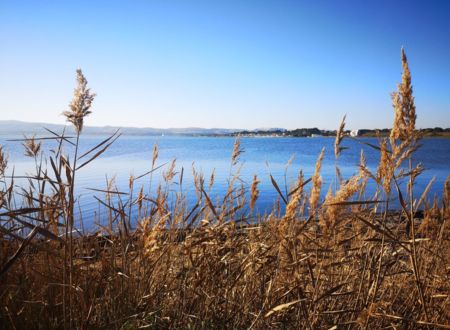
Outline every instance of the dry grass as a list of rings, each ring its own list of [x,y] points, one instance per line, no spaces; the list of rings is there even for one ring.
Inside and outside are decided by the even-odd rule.
[[[150,194],[153,173],[158,167],[158,147],[154,148],[151,169],[143,175],[129,178],[129,192],[118,191],[112,179],[102,191],[106,196],[98,202],[107,212],[108,226],[100,228],[95,235],[80,235],[76,230],[74,215],[75,199],[73,194],[77,170],[95,160],[119,137],[115,134],[82,155],[78,155],[78,144],[84,117],[89,113],[93,98],[83,75],[78,71],[78,84],[68,117],[77,129],[76,143],[63,134],[51,133],[56,143],[53,154],[47,156],[49,167],[44,166],[40,144],[33,138],[24,139],[25,153],[36,160],[36,173],[30,177],[27,189],[16,188],[13,176],[6,176],[7,157],[0,148],[0,327],[15,329],[38,328],[196,328],[207,329],[232,328],[381,329],[450,328],[450,273],[449,252],[450,178],[447,179],[441,199],[430,202],[426,197],[428,189],[417,199],[410,189],[404,193],[398,186],[398,180],[408,180],[410,187],[421,170],[410,165],[419,138],[414,131],[415,114],[410,75],[405,54],[401,51],[404,73],[398,96],[394,97],[395,120],[393,134],[374,148],[380,151],[380,164],[376,176],[367,169],[363,153],[357,175],[344,180],[322,200],[320,171],[324,153],[319,156],[313,177],[305,180],[303,174],[283,192],[272,176],[272,182],[285,206],[285,213],[277,205],[269,215],[256,214],[255,204],[259,194],[257,176],[248,188],[239,180],[241,147],[238,138],[232,153],[228,188],[223,199],[214,201],[209,194],[214,183],[214,172],[206,187],[204,176],[193,167],[197,203],[190,207],[182,187],[184,168],[178,170],[175,161],[167,165],[155,196]],[[365,186],[370,179],[378,186],[374,198],[365,199]],[[389,199],[394,192],[401,201],[401,210],[389,212]],[[336,157],[342,151],[341,142],[347,137],[339,132],[335,144]],[[75,144],[74,156],[64,155],[63,147],[68,144]],[[133,195],[134,188],[144,176],[149,180]],[[138,214],[137,229],[131,228],[131,214]],[[407,173],[400,168],[405,161],[409,166]],[[18,202],[21,194],[25,203]],[[344,121],[338,131],[343,132]]]

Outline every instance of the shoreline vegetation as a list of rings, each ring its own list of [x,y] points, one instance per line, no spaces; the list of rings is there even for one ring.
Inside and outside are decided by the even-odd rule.
[[[154,146],[148,172],[130,177],[128,191],[119,191],[112,179],[108,179],[105,187],[96,189],[104,198],[97,198],[100,214],[107,224],[99,227],[94,234],[83,235],[83,217],[77,215],[77,173],[104,153],[121,135],[119,129],[90,150],[81,150],[79,142],[83,137],[84,121],[90,113],[95,96],[81,70],[77,70],[77,84],[69,109],[63,114],[73,126],[75,137],[48,128],[45,140],[26,136],[21,142],[26,156],[35,161],[35,173],[20,176],[28,184],[17,186],[18,177],[0,145],[0,327],[8,329],[40,328],[45,329],[134,329],[138,328],[161,329],[287,329],[450,329],[450,230],[450,175],[446,180],[441,196],[427,196],[434,179],[419,196],[412,193],[415,180],[423,171],[421,164],[413,165],[414,154],[426,134],[415,129],[416,112],[407,57],[401,49],[402,79],[392,97],[394,113],[393,127],[374,144],[352,137],[345,127],[345,116],[333,135],[336,170],[334,186],[323,187],[321,173],[324,150],[318,155],[313,175],[307,178],[300,169],[296,181],[282,184],[269,175],[278,196],[270,213],[261,214],[254,208],[260,192],[258,176],[248,183],[240,179],[242,147],[238,136],[230,153],[228,186],[221,196],[211,196],[216,173],[203,173],[193,165],[191,169],[179,168],[175,160],[167,164],[160,164],[158,144]],[[351,137],[379,152],[379,164],[376,172],[368,170],[363,152],[354,175],[343,178],[339,169],[341,153],[350,152],[341,142]],[[183,182],[184,170],[192,170],[197,201],[193,207],[188,206]],[[369,180],[376,184],[376,193],[369,196],[365,189]],[[152,175],[159,168],[163,168],[162,183],[156,183]],[[392,211],[389,202],[396,197],[400,202],[400,209]],[[42,143],[52,144],[51,152],[44,154]],[[323,189],[328,189],[325,199],[320,197]],[[151,193],[153,185],[158,185],[156,194]]]
[[[335,130],[323,130],[316,128],[299,128],[301,129],[289,130],[261,130],[251,131],[247,130],[225,134],[217,134],[213,136],[231,136],[235,137],[239,136],[244,137],[330,137],[335,138],[337,131]],[[361,129],[352,131],[348,130],[344,131],[345,135],[356,137],[389,137],[391,129],[384,128],[386,129]],[[450,138],[450,128],[444,128],[436,127],[434,128],[428,128],[416,130],[415,134],[421,135],[424,138],[432,138],[436,137],[443,138]]]
[[[112,134],[119,129],[123,136],[176,136],[199,137],[301,137],[336,137],[337,130],[327,130],[315,128],[299,128],[292,130],[280,128],[245,130],[217,128],[169,128],[165,129],[109,126],[95,127],[97,126],[85,126],[84,135],[102,136]],[[71,127],[63,127],[65,125],[41,123],[34,123],[11,120],[0,120],[0,136],[9,136],[38,135],[47,133],[46,128],[56,132],[65,129],[68,135],[76,133]],[[388,137],[391,129],[385,128],[383,129],[369,129],[347,130],[343,133],[357,137]],[[433,137],[446,138],[450,137],[450,128],[433,127],[435,128],[427,128],[419,129],[415,132],[425,138]]]

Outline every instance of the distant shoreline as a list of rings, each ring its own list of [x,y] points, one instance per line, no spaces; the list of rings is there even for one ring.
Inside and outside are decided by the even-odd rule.
[[[330,130],[320,129],[316,127],[312,128],[299,128],[290,130],[282,128],[274,128],[254,129],[250,130],[244,129],[214,128],[200,128],[196,127],[176,128],[148,128],[103,126],[85,126],[84,131],[84,135],[95,136],[105,136],[113,134],[119,130],[123,136],[177,136],[200,137],[204,136],[213,137],[234,137],[238,136],[245,137],[336,137],[336,130]],[[19,136],[23,138],[23,135],[32,136],[46,136],[52,134],[46,128],[54,132],[60,132],[64,130],[68,136],[74,135],[73,127],[59,124],[26,122],[7,120],[0,120],[0,136]],[[348,130],[344,133],[356,137],[384,137],[390,135],[390,130],[386,128],[384,129],[366,129]],[[436,127],[420,129],[417,131],[422,133],[424,137],[435,137],[450,138],[450,128],[445,128]]]

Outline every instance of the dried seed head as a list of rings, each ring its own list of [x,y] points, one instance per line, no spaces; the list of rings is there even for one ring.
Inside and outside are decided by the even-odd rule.
[[[167,209],[166,207],[167,201],[167,197],[165,193],[163,191],[161,185],[159,185],[157,189],[157,198],[156,198],[158,214],[162,217],[167,213]]]
[[[155,143],[153,147],[152,160],[152,168],[154,168],[157,159],[159,154],[159,149],[157,144]]]
[[[141,189],[140,189],[138,194],[137,201],[139,212],[142,208],[142,204],[144,199],[143,188],[142,186]]]
[[[393,126],[391,133],[391,139],[394,140],[398,139],[403,140],[407,140],[413,138],[415,134],[416,110],[414,102],[413,91],[411,83],[411,76],[406,55],[403,48],[401,50],[401,57],[403,70],[402,81],[398,86],[398,91],[393,93],[392,94],[392,99],[395,115]]]
[[[259,196],[259,192],[258,185],[260,182],[257,178],[257,177],[255,174],[254,176],[251,187],[251,192],[250,205],[250,209],[253,210],[255,206],[257,199]]]
[[[77,86],[74,90],[74,96],[69,106],[69,110],[63,112],[69,122],[73,124],[77,132],[77,133],[81,133],[83,126],[83,122],[84,118],[91,113],[90,109],[96,94],[91,92],[90,88],[87,88],[87,81],[82,72],[81,69],[77,69],[76,73],[77,75]]]
[[[443,201],[443,212],[444,216],[449,217],[450,215],[450,175],[448,175],[445,182],[444,186]]]
[[[286,207],[286,212],[284,218],[283,216],[283,220],[287,220],[291,221],[296,218],[295,217],[297,213],[297,209],[300,203],[301,198],[301,194],[297,190],[289,201]]]
[[[7,157],[3,149],[3,147],[4,146],[0,145],[0,176],[3,176],[7,167],[8,161]]]
[[[365,154],[364,156],[364,152],[361,148],[360,156],[359,171],[361,173],[365,173],[365,169],[367,168]]]
[[[211,189],[214,184],[215,178],[215,169],[213,169],[213,170],[210,177],[209,184],[209,189]]]
[[[0,207],[1,209],[6,202],[6,198],[5,200],[6,193],[2,191],[0,191]]]
[[[420,175],[423,173],[424,169],[423,165],[420,163],[418,163],[415,167],[411,169],[409,173],[410,179],[411,180],[408,180],[407,187],[408,195],[410,190],[414,185],[415,179]]]
[[[320,192],[322,183],[322,179],[320,175],[320,171],[325,149],[323,148],[318,158],[315,166],[315,170],[314,174],[312,178],[312,187],[309,200],[309,205],[310,215],[316,214],[315,213],[319,202],[320,196]]]
[[[360,158],[359,171],[360,174],[366,177],[368,177],[372,178],[375,182],[379,183],[379,181],[377,177],[367,168],[366,161],[363,150],[361,150]]]
[[[288,161],[285,166],[285,169],[289,169],[289,168],[292,164],[295,159],[295,155],[292,155]]]
[[[339,185],[343,185],[342,184],[344,180],[341,172],[339,167],[337,165],[335,168],[337,180],[338,180]]]
[[[298,177],[297,186],[295,189],[293,194],[286,207],[286,211],[283,220],[288,220],[292,221],[295,217],[297,214],[297,210],[300,205],[303,195],[303,175],[301,171]]]
[[[130,175],[129,178],[129,189],[132,190],[134,183],[135,179],[133,175]]]
[[[36,157],[39,152],[41,149],[41,142],[37,142],[34,136],[27,138],[25,135],[25,139],[26,139],[22,145],[24,146],[25,150],[24,155],[30,157]]]
[[[174,159],[171,163],[171,164],[167,172],[163,173],[164,180],[167,182],[172,181],[176,173],[175,174],[176,159]]]
[[[345,114],[336,133],[335,145],[334,143],[335,154],[336,158],[338,158],[340,154],[340,153],[343,149],[340,145],[342,141],[345,136],[344,130],[345,126],[345,122],[346,116]]]
[[[234,144],[232,155],[232,165],[236,165],[238,161],[239,157],[244,151],[241,147],[240,142],[240,137],[237,137]]]
[[[361,149],[360,157],[360,161],[358,174],[361,176],[362,180],[361,179],[360,196],[360,200],[366,188],[368,180],[369,177],[374,178],[376,182],[376,178],[373,175],[368,169],[366,163],[366,159],[363,150]]]
[[[394,173],[395,168],[393,166],[392,157],[388,150],[387,143],[387,139],[383,139],[382,144],[381,142],[380,162],[377,173],[377,178],[379,182],[382,182],[383,188],[387,195],[389,195],[391,190],[391,184]]]
[[[203,173],[196,170],[194,164],[192,166],[192,172],[194,184],[195,189],[197,194],[199,198],[201,198],[203,194],[202,191],[204,187],[204,183],[205,181]]]
[[[326,210],[320,220],[322,225],[324,229],[328,229],[336,224],[339,219],[339,217],[346,208],[345,202],[347,202],[356,192],[360,190],[360,181],[362,177],[361,173],[356,175],[350,178],[345,184],[341,185],[340,189],[336,193],[334,197],[330,191],[329,192],[325,200]]]
[[[106,188],[107,192],[105,196],[107,200],[110,200],[112,196],[112,193],[110,192],[114,191],[114,189],[116,181],[116,177],[114,176],[110,179],[106,179]]]

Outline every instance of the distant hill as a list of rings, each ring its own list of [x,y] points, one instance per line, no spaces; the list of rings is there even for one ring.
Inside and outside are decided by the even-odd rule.
[[[317,135],[328,136],[334,136],[337,131],[329,130],[323,130],[316,128],[300,128],[292,130],[287,130],[283,128],[262,128],[251,130],[216,128],[199,128],[195,127],[179,128],[143,128],[129,127],[107,126],[85,126],[83,129],[83,134],[90,135],[109,135],[120,129],[123,135],[142,136],[176,135],[191,136],[278,136],[305,137]],[[11,136],[34,135],[46,135],[50,134],[44,129],[46,128],[59,133],[66,127],[66,133],[72,136],[75,132],[71,124],[64,125],[45,123],[38,123],[9,120],[0,120],[0,136],[5,135]],[[418,130],[426,137],[450,137],[450,128],[443,128],[436,127]],[[362,137],[385,136],[389,135],[390,129],[359,129],[357,134]]]
[[[198,128],[194,127],[182,128],[166,128],[168,129],[150,128],[122,127],[114,126],[104,126],[100,127],[96,126],[84,126],[83,133],[89,135],[106,135],[114,133],[119,128],[124,135],[138,135],[142,136],[163,135],[219,135],[230,134],[239,131],[238,129],[211,128]],[[38,123],[9,120],[0,120],[0,135],[13,135],[48,134],[45,129],[46,128],[56,132],[62,132],[65,126],[67,134],[73,134],[74,132],[72,125],[68,124],[67,126],[47,123]]]

